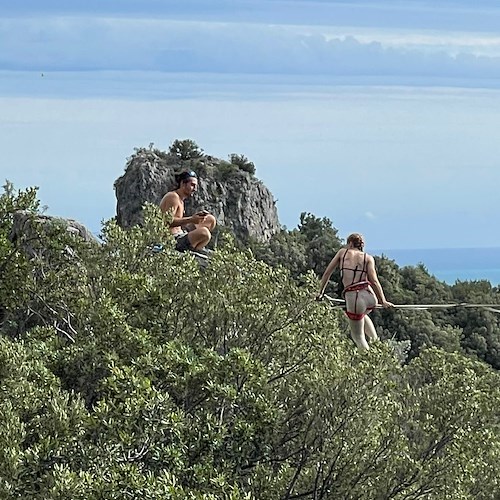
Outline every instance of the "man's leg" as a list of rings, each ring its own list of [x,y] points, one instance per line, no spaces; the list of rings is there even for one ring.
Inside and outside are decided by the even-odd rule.
[[[212,232],[216,225],[216,220],[214,216],[210,214],[209,214],[205,216],[204,221],[199,224],[197,224],[197,227],[205,227],[211,232]]]
[[[216,225],[216,220],[214,216],[209,214],[205,216],[204,221],[194,226],[194,229],[190,230],[188,234],[190,243],[194,250],[199,250],[205,247],[209,242],[211,238],[211,233]]]
[[[206,227],[199,225],[195,229],[189,232],[188,235],[189,242],[193,250],[199,250],[207,245],[211,238],[210,230]]]
[[[180,252],[184,252],[188,250],[192,250],[193,248],[192,247],[187,233],[186,233],[176,237],[176,242],[175,249]]]

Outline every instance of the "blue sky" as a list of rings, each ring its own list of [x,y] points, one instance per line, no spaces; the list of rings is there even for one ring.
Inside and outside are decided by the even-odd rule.
[[[364,232],[369,249],[500,246],[500,233],[495,229],[500,210],[497,202],[500,177],[500,6],[497,1],[403,1],[185,0],[176,2],[155,0],[0,1],[0,178],[12,181],[17,188],[39,185],[41,202],[48,206],[48,213],[77,219],[98,233],[101,221],[115,215],[114,181],[123,173],[126,160],[136,147],[154,145],[166,150],[174,139],[192,138],[209,154],[225,159],[231,153],[243,154],[256,164],[257,174],[274,193],[282,224],[295,228],[303,210],[331,219],[343,238],[353,231]]]

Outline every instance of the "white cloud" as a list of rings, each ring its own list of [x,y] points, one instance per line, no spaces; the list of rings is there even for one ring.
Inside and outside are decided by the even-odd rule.
[[[456,55],[460,53],[467,53],[477,56],[500,57],[500,34],[494,33],[451,32],[443,30],[438,31],[430,30],[420,30],[382,29],[351,27],[334,27],[321,26],[309,28],[309,34],[322,34],[328,42],[348,35],[353,37],[363,44],[378,42],[385,48],[393,48],[401,50],[407,50],[427,52],[444,52],[450,55]],[[302,27],[295,27],[299,32]]]
[[[10,48],[0,52],[0,69],[57,71],[106,70],[185,72],[203,72],[266,75],[323,75],[331,77],[377,78],[377,83],[407,83],[407,78],[426,79],[432,84],[439,83],[438,79],[451,79],[457,86],[464,77],[482,87],[485,79],[491,82],[500,81],[500,37],[485,37],[429,35],[425,38],[412,32],[391,34],[383,30],[379,33],[362,31],[357,36],[341,35],[339,29],[330,35],[313,30],[307,35],[303,34],[304,28],[252,24],[215,23],[123,18],[72,18],[29,19],[5,19],[0,22],[0,46]],[[476,55],[480,53],[495,55]]]

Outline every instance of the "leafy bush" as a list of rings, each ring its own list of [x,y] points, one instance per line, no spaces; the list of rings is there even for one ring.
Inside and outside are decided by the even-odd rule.
[[[61,499],[260,499],[329,498],[360,499],[493,499],[500,486],[499,374],[482,363],[438,348],[426,349],[406,366],[401,366],[386,343],[375,344],[367,354],[358,353],[341,327],[341,311],[311,300],[318,283],[314,273],[303,274],[300,288],[283,267],[272,267],[227,242],[211,257],[207,269],[201,270],[192,256],[178,253],[156,207],[146,207],[144,227],[124,231],[111,221],[103,226],[103,245],[68,239],[63,231],[43,241],[50,250],[42,260],[26,260],[6,237],[7,223],[2,235],[8,263],[0,301],[7,301],[10,322],[3,322],[0,343],[0,427],[0,498]],[[162,242],[166,249],[160,253],[151,253],[152,244]],[[59,249],[72,245],[71,259]],[[7,294],[8,289],[19,288],[20,294]]]
[[[249,160],[246,156],[233,153],[229,155],[229,160],[232,165],[236,165],[239,169],[249,173],[254,176],[256,169],[254,163]]]
[[[184,140],[174,140],[169,148],[169,152],[177,157],[182,160],[189,160],[199,158],[203,155],[203,150],[198,146],[196,142],[190,139],[186,139]]]
[[[239,168],[235,165],[231,163],[224,161],[220,161],[216,167],[216,177],[220,182],[224,182],[229,180],[235,176],[239,172]]]

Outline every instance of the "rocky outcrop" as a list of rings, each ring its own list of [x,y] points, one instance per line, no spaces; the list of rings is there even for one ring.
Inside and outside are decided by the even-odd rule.
[[[199,180],[198,192],[185,205],[186,215],[190,215],[200,209],[206,209],[216,217],[219,225],[227,228],[233,232],[237,238],[244,240],[249,237],[262,241],[267,241],[281,229],[278,217],[276,205],[272,194],[262,182],[249,173],[228,162],[204,155],[199,158],[183,161],[174,155],[154,149],[139,149],[127,162],[125,174],[115,181],[115,190],[117,201],[117,223],[121,226],[127,228],[142,222],[142,207],[146,201],[158,205],[165,193],[175,188],[175,173],[191,169],[197,172]]]
[[[10,240],[15,243],[30,257],[39,257],[44,256],[47,250],[45,245],[42,241],[42,236],[49,236],[60,229],[64,229],[68,233],[89,242],[93,242],[98,243],[97,238],[82,224],[75,220],[58,217],[39,214],[24,210],[18,210],[13,215],[13,222],[10,236]],[[70,249],[67,249],[70,254]]]

